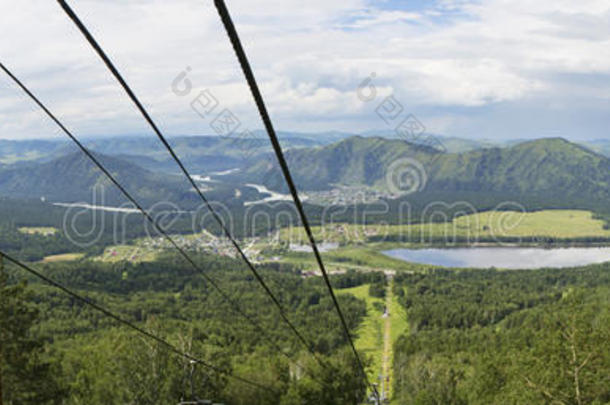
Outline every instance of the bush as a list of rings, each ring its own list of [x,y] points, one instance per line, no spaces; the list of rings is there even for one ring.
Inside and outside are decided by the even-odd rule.
[[[374,283],[370,285],[369,290],[369,295],[372,297],[381,298],[385,298],[386,294],[385,286],[383,284],[379,283]]]

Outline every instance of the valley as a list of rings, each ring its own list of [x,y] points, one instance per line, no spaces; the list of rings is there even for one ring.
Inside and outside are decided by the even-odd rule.
[[[563,303],[559,298],[575,289],[585,289],[596,296],[603,293],[604,281],[594,275],[607,273],[609,261],[604,264],[569,268],[502,272],[494,270],[454,269],[396,260],[382,254],[388,243],[359,242],[355,244],[340,244],[323,254],[342,305],[348,311],[356,347],[366,360],[369,379],[376,383],[383,398],[392,399],[392,404],[410,404],[411,392],[445,398],[456,396],[467,397],[473,389],[479,396],[484,388],[472,388],[477,365],[449,365],[444,349],[431,339],[428,323],[444,324],[447,316],[467,339],[489,339],[494,327],[497,340],[505,333],[516,339],[526,339],[533,327],[529,326],[518,337],[510,325],[525,321],[552,306],[577,305],[597,309],[595,301],[576,304]],[[95,296],[134,319],[148,319],[146,326],[179,342],[205,330],[205,350],[229,350],[233,354],[228,361],[239,375],[269,383],[277,377],[258,375],[258,368],[247,364],[259,364],[271,354],[258,355],[226,343],[242,333],[246,336],[253,332],[228,332],[225,327],[208,332],[230,309],[194,314],[202,309],[202,304],[196,304],[203,293],[210,294],[198,276],[193,275],[161,240],[137,239],[132,244],[108,247],[100,256],[58,255],[45,258],[45,272],[78,288],[81,292]],[[321,332],[319,327],[333,323],[320,321],[323,290],[311,253],[284,248],[268,250],[271,239],[253,239],[242,241],[249,255],[277,291],[292,291],[281,300],[296,313],[314,316],[305,325],[319,353],[334,353],[338,331]],[[92,315],[53,305],[47,310],[39,329],[55,336],[57,341],[54,345],[57,355],[67,356],[61,361],[66,374],[75,366],[85,373],[102,372],[93,379],[93,384],[72,386],[73,396],[101,395],[116,379],[113,362],[69,355],[75,350],[103,353],[120,332],[124,348],[114,352],[126,358],[136,347],[134,337],[109,325],[101,328]],[[235,293],[242,304],[256,308],[257,318],[273,322],[259,311],[267,305],[241,263],[226,243],[218,242],[212,234],[175,236],[182,246],[207,266],[210,275],[227,287],[244,289]],[[458,294],[461,307],[468,304],[463,295],[480,294],[488,296],[478,311],[488,310],[498,314],[494,319],[482,312],[475,315],[453,313],[444,301],[425,304],[434,313],[422,312],[419,301],[432,299],[422,293],[427,285],[439,285],[434,293],[448,300],[459,299],[444,294]],[[235,400],[244,389],[218,381],[208,386],[223,387],[208,394]],[[514,307],[515,291],[524,279],[533,279],[535,285],[546,282],[549,290],[528,288]],[[485,360],[465,343],[448,343],[457,346],[456,353],[477,363]],[[50,296],[50,289],[30,278],[31,287],[40,298]],[[527,366],[527,354],[514,352],[523,370],[534,373],[538,366]],[[535,236],[545,228],[532,226],[533,221],[517,233],[524,236]],[[566,212],[566,225],[575,217],[592,221],[590,213]],[[570,227],[576,236],[588,235],[586,230],[600,230],[584,220],[582,230]],[[71,314],[72,320],[66,323],[52,320],[57,310]],[[548,339],[548,357],[561,350],[561,344]],[[520,394],[536,398],[536,389],[523,388]],[[195,329],[186,329],[182,316],[196,322]],[[462,283],[452,277],[466,277],[476,281],[475,285]],[[509,292],[502,292],[507,278],[513,279]],[[503,391],[486,388],[487,395],[503,395]],[[488,356],[504,356],[485,345]],[[488,325],[478,333],[472,322]],[[601,364],[592,365],[587,369],[597,373],[605,360]],[[219,304],[216,297],[208,296],[204,302]],[[587,395],[596,395],[602,388],[590,388]],[[124,395],[129,395],[135,388],[127,386]],[[165,320],[164,326],[154,323],[156,318]],[[437,326],[443,337],[450,332]],[[482,294],[477,283],[486,283]],[[75,335],[70,332],[75,326],[81,331]],[[144,308],[144,313],[133,312],[137,307]],[[582,277],[591,287],[583,287]],[[308,379],[303,377],[301,384],[309,384]],[[540,212],[544,217],[552,212]],[[437,310],[435,305],[446,305]],[[457,321],[460,316],[468,320]]]
[[[317,202],[333,205],[348,204],[366,202],[400,197],[404,184],[390,184],[401,180],[386,178],[396,161],[406,160],[412,165],[395,169],[419,177],[421,189],[415,190],[420,194],[443,191],[453,193],[480,192],[521,195],[527,193],[557,199],[556,190],[561,186],[563,200],[582,198],[607,199],[610,168],[609,158],[585,147],[560,138],[550,138],[521,142],[502,147],[492,146],[461,152],[439,153],[425,147],[402,140],[377,137],[350,136],[333,143],[307,141],[288,136],[285,142],[288,163],[302,192],[311,194]],[[89,202],[100,177],[89,161],[65,144],[57,143],[43,159],[25,159],[1,167],[0,194],[45,199],[55,202]],[[221,183],[234,188],[250,183],[265,187],[272,192],[284,191],[283,179],[269,157],[269,147],[262,143],[245,157],[240,155],[239,139],[205,137],[178,137],[172,141],[177,151],[185,160],[190,171],[215,182],[217,187],[222,188]],[[150,198],[153,192],[157,202],[168,200],[170,191],[179,194],[168,201],[188,203],[188,186],[178,175],[178,169],[170,163],[154,140],[134,138],[91,141],[87,143],[130,189],[143,198]],[[47,140],[41,143],[12,141],[10,151],[18,151],[25,156],[49,148]],[[88,176],[73,177],[78,180],[70,189],[67,181],[75,171]],[[64,192],[60,197],[52,192],[62,185]],[[132,181],[136,176],[140,181],[137,185]],[[225,162],[221,166],[213,162]],[[423,172],[410,173],[415,169]]]
[[[348,1],[94,1],[1,2],[0,79],[0,405],[610,405],[610,52],[610,2],[472,0]]]
[[[444,404],[452,397],[479,404],[473,395],[493,401],[506,401],[506,388],[532,399],[538,395],[532,375],[541,372],[525,352],[510,346],[506,339],[530,339],[533,332],[547,343],[539,348],[544,358],[561,352],[563,344],[546,335],[533,323],[551,308],[565,314],[571,304],[583,307],[583,323],[605,295],[609,257],[601,256],[591,263],[586,256],[594,250],[606,253],[610,243],[606,158],[591,154],[579,146],[557,140],[531,142],[501,149],[474,149],[436,157],[397,140],[347,138],[334,143],[313,146],[304,142],[289,150],[289,162],[298,167],[305,153],[310,166],[296,171],[314,234],[355,343],[366,364],[366,372],[386,404],[398,405],[421,404],[425,397]],[[289,197],[273,172],[258,172],[267,159],[266,151],[244,165],[236,158],[192,177],[214,205],[251,262],[259,270],[291,320],[295,318],[316,353],[343,371],[342,384],[333,388],[319,386],[318,380],[332,380],[285,329],[278,327],[277,313],[207,210],[198,205],[196,194],[145,145],[132,151],[128,162],[118,155],[99,155],[149,208],[149,213],[203,272],[195,272],[168,240],[153,229],[83,158],[73,154],[38,161],[32,153],[27,160],[2,166],[0,182],[0,248],[150,330],[222,364],[240,376],[277,387],[282,394],[260,404],[279,403],[296,394],[322,404],[348,393],[371,398],[372,390],[359,388],[346,341],[339,330],[316,263]],[[62,378],[43,377],[64,390],[67,381],[86,374],[87,380],[70,385],[71,404],[92,396],[103,402],[138,396],[139,384],[149,386],[155,379],[132,380],[117,392],[110,390],[130,367],[139,372],[161,361],[171,369],[183,367],[160,348],[140,348],[137,337],[84,308],[72,306],[47,286],[28,276],[29,286],[42,310],[36,332],[54,339],[44,341],[51,351],[48,357],[62,372]],[[413,193],[399,194],[367,167],[381,164],[395,153],[426,160],[426,187]],[[207,396],[249,405],[254,391],[213,372],[198,375]],[[521,386],[509,368],[502,366],[487,374],[489,388],[477,385],[478,373],[493,366],[471,345],[484,345],[486,355],[500,363],[504,352],[511,352],[532,383]],[[532,165],[548,165],[548,175],[521,179],[517,167],[530,159]],[[179,393],[179,371],[159,378],[173,381],[156,395],[170,399]],[[216,144],[205,150],[187,141],[184,151],[201,162],[209,151],[223,149]],[[474,255],[478,260],[438,259],[448,252]],[[9,284],[25,277],[13,266],[5,266]],[[118,338],[122,345],[113,352],[120,360],[109,362],[105,354]],[[571,192],[557,198],[557,181],[573,185]],[[605,366],[606,354],[599,352],[599,363],[590,365],[592,376]],[[242,311],[263,325],[264,334],[243,318]],[[563,297],[586,293],[595,298],[573,302]],[[587,387],[590,397],[603,398],[603,388]],[[275,339],[291,354],[287,357],[275,352]],[[534,252],[542,252],[553,260],[537,261]],[[106,154],[114,150],[102,142],[95,145]],[[267,375],[259,373],[261,363],[269,366]],[[575,167],[588,173],[586,182],[578,172]],[[495,347],[485,346],[484,340],[495,341]],[[300,175],[316,180],[301,183]],[[283,383],[285,375],[300,376]],[[456,349],[447,354],[443,344]],[[133,355],[142,363],[131,365]],[[227,297],[241,310],[225,302]],[[523,331],[514,326],[528,324]],[[594,334],[605,331],[594,326]],[[97,353],[89,359],[83,353]]]

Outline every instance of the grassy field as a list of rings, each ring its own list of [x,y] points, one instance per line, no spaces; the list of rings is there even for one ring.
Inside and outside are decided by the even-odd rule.
[[[389,362],[388,367],[391,382],[392,380],[392,372],[393,346],[400,335],[407,332],[408,326],[406,312],[393,294],[389,293],[387,299],[376,298],[369,295],[369,283],[361,286],[345,289],[337,290],[337,294],[351,294],[360,299],[365,300],[367,307],[367,315],[357,331],[357,336],[355,343],[357,350],[368,357],[372,361],[368,371],[370,382],[378,382],[378,377],[382,369],[382,360],[383,356],[387,356]],[[386,323],[386,319],[382,317],[382,312],[375,308],[375,302],[383,305],[387,303],[389,312],[390,332],[389,336],[390,340],[384,354],[384,335]],[[390,395],[392,390],[390,384]],[[389,289],[391,292],[391,285]]]
[[[335,263],[335,264],[348,263],[358,266],[371,267],[376,270],[391,269],[395,270],[397,269],[406,270],[409,266],[404,261],[392,258],[385,255],[376,250],[374,246],[347,246],[342,248],[324,253],[324,260]]]
[[[92,259],[110,263],[114,263],[124,261],[129,261],[134,263],[145,262],[152,262],[157,258],[158,252],[135,245],[115,245],[106,248],[103,254]]]
[[[399,304],[397,297],[393,294],[389,310],[392,320],[392,324],[391,339],[394,343],[402,333],[403,334],[408,330],[408,326],[406,310],[403,306]]]
[[[398,300],[395,294],[391,294],[389,301],[389,311],[391,323],[391,334],[390,332],[391,339],[390,352],[387,354],[390,362],[393,362],[393,350],[394,344],[401,335],[408,332],[408,322],[405,308],[399,304]],[[393,364],[391,363],[389,366],[390,384],[389,391],[391,399],[392,391],[393,379]],[[392,291],[393,284],[391,286],[390,291]]]
[[[379,271],[384,270],[414,270],[415,268],[413,264],[389,257],[379,252],[388,247],[382,244],[368,244],[370,245],[346,246],[337,249],[322,253],[324,262],[330,272],[341,272],[347,270]],[[313,253],[309,252],[299,252],[287,251],[280,254],[281,261],[301,266],[306,270],[310,270],[317,271],[317,265]]]
[[[357,287],[337,290],[337,294],[351,294],[360,299],[366,301],[367,311],[367,315],[358,329],[355,344],[358,351],[363,354],[372,361],[368,371],[370,381],[376,381],[381,370],[383,349],[383,322],[382,313],[374,307],[374,303],[384,304],[384,299],[369,296],[369,284],[365,284]]]
[[[482,240],[500,240],[504,238],[538,238],[571,239],[591,237],[610,238],[610,229],[603,229],[604,222],[593,218],[591,212],[579,210],[545,210],[536,212],[526,213],[511,211],[493,211],[461,216],[450,222],[443,222],[408,225],[370,225],[336,224],[322,228],[314,227],[314,233],[317,240],[345,244],[360,243],[386,237],[390,238],[399,236],[407,237],[414,242],[426,243],[434,239],[451,243],[456,238],[466,239],[472,243]],[[293,243],[304,243],[305,235],[301,227],[285,228],[279,232],[281,240]]]
[[[53,227],[21,227],[17,229],[19,230],[19,232],[26,234],[34,234],[49,235],[53,235],[58,232],[58,229],[57,229]]]
[[[47,263],[65,261],[73,261],[78,260],[86,256],[82,253],[65,253],[67,254],[62,254],[46,256],[42,261],[42,262]]]

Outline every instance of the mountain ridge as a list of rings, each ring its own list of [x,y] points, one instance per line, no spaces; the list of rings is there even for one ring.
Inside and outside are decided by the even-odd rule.
[[[398,159],[405,159],[421,163],[425,171],[425,191],[484,191],[520,194],[530,193],[541,193],[574,195],[583,194],[597,199],[610,198],[610,159],[585,147],[562,138],[547,138],[524,142],[507,148],[491,147],[460,153],[434,153],[428,148],[398,140],[389,140],[378,137],[360,137],[356,136],[333,144],[313,149],[297,149],[286,152],[286,157],[298,186],[303,190],[327,190],[337,184],[348,185],[361,185],[383,188],[390,165]],[[244,175],[252,181],[263,178],[266,186],[277,191],[285,191],[276,163],[259,162],[244,170]]]
[[[0,194],[17,198],[39,198],[52,202],[89,202],[95,200],[98,205],[106,204],[117,205],[127,202],[120,192],[88,158],[80,152],[73,152],[46,162],[25,164],[16,167],[8,166],[0,169]],[[127,161],[95,152],[92,152],[95,156],[121,184],[139,200],[149,203],[161,200],[176,200],[185,197],[186,186],[180,177],[151,172]]]

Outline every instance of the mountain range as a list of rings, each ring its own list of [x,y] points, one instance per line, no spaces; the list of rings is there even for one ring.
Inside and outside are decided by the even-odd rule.
[[[287,161],[297,184],[302,190],[326,190],[338,185],[364,185],[382,189],[387,186],[388,174],[394,170],[395,162],[401,159],[412,164],[414,170],[419,170],[420,182],[425,182],[425,191],[462,192],[468,191],[487,192],[498,192],[519,195],[530,193],[551,195],[574,196],[610,201],[610,159],[584,147],[560,138],[551,138],[525,142],[506,148],[493,147],[458,153],[439,153],[433,149],[398,140],[369,137],[352,137],[333,144],[311,149],[294,149],[286,152]],[[279,169],[272,159],[260,161],[244,170],[242,177],[249,181],[264,179],[264,185],[277,191],[285,190]]]
[[[283,141],[286,150],[285,155],[299,189],[303,191],[328,190],[340,185],[363,186],[395,194],[405,191],[401,187],[418,176],[416,186],[419,193],[433,192],[453,193],[458,198],[459,193],[473,192],[520,196],[533,195],[543,196],[549,200],[571,197],[607,204],[610,199],[610,159],[590,149],[560,138],[552,138],[528,141],[505,147],[487,147],[451,153],[441,153],[437,150],[398,139],[353,136],[328,144],[319,144],[310,139],[292,138]],[[0,165],[0,195],[18,198],[41,198],[56,202],[92,201],[94,188],[105,185],[104,203],[110,205],[123,204],[125,200],[84,155],[67,145],[36,141],[19,142],[11,141],[0,156],[11,156],[27,150],[33,156],[40,152],[39,158]],[[259,192],[245,185],[249,183],[262,184],[272,190],[282,192],[287,189],[275,157],[265,144],[256,144],[248,150],[231,139],[206,137],[185,137],[171,140],[192,174],[212,175],[215,182],[204,185],[217,201],[241,203],[245,201],[260,198]],[[154,140],[135,137],[88,141],[100,160],[126,188],[139,199],[150,204],[158,201],[195,202],[197,197],[184,177],[179,175],[176,165]],[[213,170],[240,169],[228,175],[214,176]],[[50,154],[42,158],[42,151],[36,147],[52,148]],[[412,165],[405,171],[396,161]]]
[[[266,134],[255,130],[250,136],[178,136],[169,138],[169,143],[187,164],[192,165],[191,169],[196,171],[215,170],[225,170],[236,167],[245,157],[252,158],[272,150]],[[156,170],[176,171],[176,166],[159,140],[153,136],[126,136],[85,139],[82,143],[90,149],[103,154],[137,159],[139,165]],[[48,161],[78,150],[68,139],[59,139],[47,140],[0,140],[0,164]],[[295,134],[283,134],[282,143],[283,148],[310,147],[329,143],[328,137],[322,134],[318,140],[315,136],[300,137]]]
[[[53,202],[94,202],[101,205],[118,205],[128,202],[120,193],[86,156],[79,152],[73,152],[47,162],[13,165],[0,168],[0,194],[16,198],[38,198]],[[120,183],[138,199],[146,203],[165,200],[179,200],[184,198],[188,189],[182,178],[162,173],[151,172],[125,160],[96,153],[96,157]]]
[[[265,131],[256,130],[248,137],[224,136],[175,136],[169,138],[170,143],[183,158],[196,166],[192,170],[224,170],[236,167],[246,154],[250,159],[272,150]],[[87,147],[100,153],[116,156],[136,157],[140,165],[156,169],[176,170],[164,149],[155,136],[131,136],[89,138],[82,141]],[[0,140],[0,165],[28,161],[48,161],[75,150],[69,140],[59,138],[40,140]],[[314,133],[287,132],[279,131],[278,136],[284,149],[299,148],[308,148],[333,144],[355,136],[370,137],[382,137],[389,140],[405,140],[393,131],[383,130],[379,131],[367,131],[360,135],[337,131]],[[484,140],[425,134],[427,138],[435,139],[446,153],[457,153],[495,147],[507,147],[528,141],[522,139],[500,140]],[[610,139],[598,139],[578,142],[582,145],[610,158]]]

